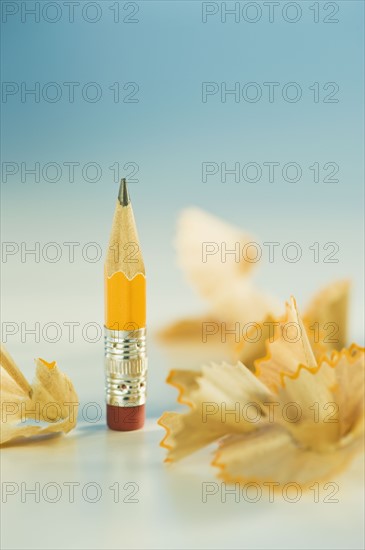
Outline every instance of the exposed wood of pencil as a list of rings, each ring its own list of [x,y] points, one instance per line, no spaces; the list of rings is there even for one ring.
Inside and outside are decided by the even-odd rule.
[[[116,205],[106,261],[106,273],[108,277],[119,271],[125,274],[129,280],[139,273],[145,275],[145,270],[143,260],[140,248],[138,235],[135,222],[131,202],[126,206],[122,206],[118,200]]]

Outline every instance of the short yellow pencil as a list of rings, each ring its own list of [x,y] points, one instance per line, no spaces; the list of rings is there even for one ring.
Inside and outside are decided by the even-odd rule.
[[[121,431],[129,431],[143,427],[145,416],[147,362],[146,351],[146,283],[145,270],[126,180],[122,179],[115,211],[105,265],[105,359],[107,422],[110,429]]]

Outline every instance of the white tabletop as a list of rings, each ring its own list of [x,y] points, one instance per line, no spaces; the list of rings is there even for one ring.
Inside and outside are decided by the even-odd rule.
[[[280,495],[271,502],[265,494],[256,502],[248,502],[255,498],[253,493],[227,494],[224,503],[224,489],[214,476],[214,470],[208,465],[211,448],[177,465],[168,466],[163,463],[164,451],[158,445],[164,432],[153,419],[149,419],[144,430],[130,433],[118,433],[106,429],[103,422],[93,424],[84,422],[68,435],[2,449],[2,547],[8,549],[98,549],[227,548],[272,549],[299,548],[354,549],[363,548],[362,514],[363,504],[362,461],[358,457],[344,475],[335,480],[340,490],[332,497],[339,502],[323,502],[333,492],[331,487],[326,490],[321,485],[318,503],[314,502],[314,492],[305,493],[297,502],[287,502]],[[203,500],[204,483],[218,483],[208,487],[217,493]],[[76,483],[72,503],[70,483]],[[27,491],[36,489],[36,494]]]

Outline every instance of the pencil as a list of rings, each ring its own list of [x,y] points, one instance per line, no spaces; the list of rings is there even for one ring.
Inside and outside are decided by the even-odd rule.
[[[146,282],[144,265],[126,180],[122,178],[115,211],[105,265],[105,366],[106,388],[107,424],[110,429],[121,431],[131,431],[143,427],[145,415],[147,362],[146,351]]]

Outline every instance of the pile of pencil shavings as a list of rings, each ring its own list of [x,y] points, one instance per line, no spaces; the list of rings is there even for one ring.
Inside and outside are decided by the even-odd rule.
[[[364,404],[365,350],[354,344],[347,347],[347,328],[349,284],[346,280],[332,283],[314,298],[301,317],[293,297],[283,313],[278,313],[277,301],[257,289],[252,282],[253,264],[244,260],[228,263],[213,255],[211,263],[202,261],[202,243],[238,243],[241,249],[253,241],[251,237],[198,209],[189,209],[181,216],[177,238],[177,249],[180,265],[200,293],[207,299],[210,306],[209,312],[201,317],[181,320],[161,331],[158,337],[177,367],[169,373],[167,382],[179,390],[178,402],[189,407],[186,413],[165,412],[158,422],[167,431],[161,445],[167,449],[167,462],[175,462],[213,443],[218,445],[211,465],[218,468],[219,476],[228,483],[266,482],[281,486],[294,482],[305,488],[318,481],[328,479],[347,465],[356,453],[363,451],[364,435]]]
[[[4,346],[1,346],[0,352],[1,374],[1,390],[0,395],[1,415],[0,419],[1,427],[1,433],[0,444],[10,444],[21,438],[26,438],[30,440],[37,436],[44,436],[52,434],[68,433],[76,426],[78,409],[78,397],[71,381],[58,367],[55,362],[49,363],[42,359],[36,359],[36,376],[32,385],[28,382]]]

